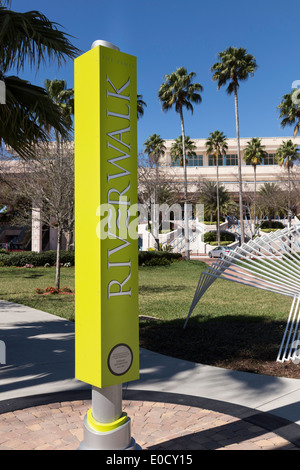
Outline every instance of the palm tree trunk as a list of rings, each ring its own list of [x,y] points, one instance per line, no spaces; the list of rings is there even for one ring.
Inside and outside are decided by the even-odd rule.
[[[157,189],[158,183],[158,163],[156,160],[155,165],[156,179],[156,183],[154,189],[154,202],[155,206],[154,213],[154,234],[156,245],[156,247],[158,251],[160,250],[159,239],[159,219],[158,221],[159,214],[157,213],[158,203]]]
[[[238,163],[238,167],[239,189],[239,209],[240,215],[241,237],[241,244],[244,243],[245,237],[244,232],[244,228],[243,205],[243,198],[242,179],[241,162],[240,147],[239,124],[238,100],[237,92],[237,88],[235,87],[234,91],[235,107],[236,129],[237,141]]]
[[[253,231],[253,235],[255,235],[256,225],[256,165],[254,165],[254,212],[253,216],[254,220],[253,226],[254,230]]]
[[[288,161],[288,226],[290,229],[291,223],[291,187],[290,170],[290,166]]]
[[[180,109],[181,128],[182,132],[182,145],[183,157],[184,179],[184,223],[185,229],[184,227],[185,239],[185,258],[189,260],[190,259],[189,228],[188,214],[187,199],[187,177],[185,147],[185,133],[183,116],[182,109]]]
[[[218,160],[219,156],[217,154],[216,160],[217,178],[217,189],[216,187],[217,193],[217,237],[218,245],[219,247],[221,243],[220,230],[220,213],[219,194],[219,175]]]

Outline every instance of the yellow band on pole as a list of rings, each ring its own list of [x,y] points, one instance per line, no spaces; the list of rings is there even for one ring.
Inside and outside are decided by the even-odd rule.
[[[87,421],[90,427],[96,431],[101,432],[106,432],[111,431],[117,428],[126,423],[127,419],[127,415],[126,413],[122,413],[121,417],[115,421],[110,423],[100,423],[95,420],[92,414],[92,409],[89,409],[87,413]]]

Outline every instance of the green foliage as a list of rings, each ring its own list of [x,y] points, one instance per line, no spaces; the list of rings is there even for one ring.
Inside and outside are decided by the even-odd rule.
[[[6,104],[0,106],[0,132],[3,143],[10,147],[23,158],[28,158],[34,156],[34,143],[49,141],[49,126],[54,128],[65,137],[69,135],[63,115],[58,108],[47,96],[46,90],[14,75],[25,68],[26,64],[36,71],[40,66],[48,62],[51,64],[55,61],[58,65],[65,63],[67,59],[73,59],[81,52],[69,42],[69,36],[60,31],[59,25],[51,21],[44,15],[37,11],[30,11],[22,13],[12,11],[4,7],[0,1],[0,56],[1,80],[5,82],[6,92]],[[13,76],[7,76],[9,69],[15,71]]]
[[[221,242],[233,242],[235,241],[235,237],[234,234],[226,232],[222,232],[221,230]],[[203,237],[203,241],[206,243],[216,242],[216,232],[206,232]]]
[[[220,244],[220,246],[227,246],[233,242],[231,241],[221,241]],[[219,246],[217,241],[211,241],[213,242],[208,243],[212,246]]]
[[[285,226],[282,222],[278,221],[265,221],[261,224],[260,228],[263,229],[270,229],[268,228],[277,229],[281,229],[285,228]]]
[[[153,266],[156,265],[166,265],[178,260],[182,257],[180,253],[175,253],[164,251],[157,251],[153,250],[151,251],[141,251],[138,253],[138,257],[139,265]]]
[[[32,252],[18,252],[0,253],[0,266],[11,266],[22,267],[27,264],[31,264],[36,267],[43,266],[47,265],[54,266],[56,262],[56,251],[48,251],[40,253]],[[74,251],[61,251],[61,264],[70,263],[73,267],[74,263]]]
[[[154,257],[150,259],[145,261],[145,266],[166,266],[171,264],[172,262],[171,260],[166,258],[167,257]]]
[[[217,221],[216,223],[216,220],[211,221],[205,220],[202,222],[200,223],[203,223],[205,225],[216,225]],[[221,218],[220,219],[220,223],[224,223],[225,221],[225,219]]]
[[[267,233],[274,232],[278,230],[278,229],[273,228],[270,228],[266,229],[261,229],[262,232]]]

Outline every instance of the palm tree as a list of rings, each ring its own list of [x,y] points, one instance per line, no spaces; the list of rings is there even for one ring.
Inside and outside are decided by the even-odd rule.
[[[204,210],[205,220],[209,217],[211,222],[214,220],[217,214],[217,208],[218,204],[217,199],[217,183],[208,181],[204,182],[200,190],[200,202],[202,202],[204,206]],[[235,204],[231,197],[229,193],[223,185],[219,185],[219,207],[220,213],[225,214],[231,211],[235,210]]]
[[[74,89],[68,89],[65,80],[53,79],[55,80],[45,79],[45,85],[48,95],[51,100],[57,107],[60,111],[65,123],[65,127],[70,131],[72,127],[72,116],[74,113]],[[56,268],[56,288],[60,289],[60,257],[63,229],[63,220],[56,220],[57,229]],[[63,167],[61,141],[61,135],[57,129],[55,129],[55,134],[57,146],[57,163],[63,172]]]
[[[146,107],[147,106],[145,102],[143,100],[143,96],[141,94],[137,94],[137,119],[141,118],[144,114],[144,107]]]
[[[145,151],[148,155],[150,160],[155,166],[156,180],[154,187],[154,207],[153,220],[154,236],[156,241],[157,249],[158,251],[160,246],[159,243],[158,231],[157,222],[157,214],[156,210],[158,202],[158,187],[159,181],[158,177],[159,167],[159,162],[160,158],[164,155],[166,149],[165,145],[165,141],[157,134],[152,134],[144,143],[145,147]]]
[[[211,68],[213,75],[213,80],[218,82],[218,89],[228,84],[226,91],[230,95],[234,92],[236,128],[237,141],[238,163],[239,187],[239,202],[240,210],[241,232],[241,243],[244,243],[244,237],[243,197],[241,163],[240,145],[239,126],[238,94],[239,83],[248,79],[249,76],[253,75],[257,67],[257,65],[254,57],[248,53],[244,48],[238,48],[230,47],[218,54],[219,62],[215,63]]]
[[[292,92],[283,96],[282,100],[278,106],[280,113],[279,118],[282,118],[281,125],[284,129],[288,125],[294,125],[294,131],[293,135],[295,138],[300,131],[300,108],[299,104],[300,102],[297,96],[300,96],[300,91],[293,90]]]
[[[183,115],[183,108],[185,108],[193,113],[193,104],[197,104],[201,103],[202,99],[199,92],[203,91],[203,86],[199,83],[192,83],[192,82],[196,75],[194,72],[187,73],[186,67],[180,67],[174,72],[165,76],[165,82],[159,87],[158,96],[162,103],[162,107],[163,111],[168,111],[175,105],[175,110],[180,116],[182,140],[183,144],[182,148],[184,175],[184,203],[185,225],[185,253],[186,259],[189,259],[189,230],[187,204],[187,175],[186,168],[185,145],[185,131]]]
[[[144,142],[145,150],[145,151],[148,155],[152,163],[157,167],[159,166],[159,162],[160,158],[164,155],[166,149],[165,145],[165,141],[159,136],[161,135],[153,134]]]
[[[282,192],[278,184],[274,183],[269,183],[265,182],[260,188],[258,192],[258,201],[259,209],[263,216],[268,218],[269,225],[270,229],[272,224],[272,219],[274,219],[276,215],[280,215],[282,207]]]
[[[268,156],[268,153],[264,150],[264,146],[261,144],[261,140],[258,138],[252,138],[247,144],[244,153],[244,158],[245,162],[251,164],[253,168],[254,172],[254,198],[253,217],[254,221],[253,226],[253,235],[255,234],[256,214],[256,166],[262,164],[263,160]]]
[[[227,153],[228,146],[226,140],[226,138],[223,133],[217,130],[218,131],[211,132],[206,142],[206,148],[208,153],[213,155],[214,161],[216,165],[216,170],[217,170],[216,174],[217,180],[216,190],[217,194],[217,239],[219,246],[221,241],[220,234],[220,217],[219,194],[219,158]]]
[[[48,126],[55,128],[62,135],[67,135],[68,130],[65,126],[65,121],[56,105],[52,102],[44,88],[33,85],[15,76],[8,76],[9,69],[14,68],[18,74],[27,64],[36,69],[43,63],[57,61],[59,66],[69,58],[74,59],[80,51],[72,45],[67,35],[58,29],[58,25],[52,22],[39,11],[31,11],[23,13],[14,12],[2,5],[8,3],[1,1],[0,6],[0,80],[4,81],[6,88],[6,104],[0,106],[0,141],[10,147],[23,158],[28,158],[34,155],[34,144],[48,140],[49,136],[47,130]]]
[[[59,79],[61,80],[55,79],[53,80],[47,79],[45,81],[45,86],[48,95],[51,100],[59,109],[61,113],[65,123],[65,127],[69,130],[71,130],[73,125],[72,118],[74,114],[74,88],[68,88],[65,80]],[[60,139],[60,132],[55,128],[55,134],[58,144]]]
[[[182,136],[179,136],[172,144],[170,151],[170,152],[172,156],[172,160],[175,162],[179,161],[180,166],[184,167],[183,156],[183,151]],[[196,146],[189,136],[185,136],[185,163],[187,166],[188,162],[188,157],[195,156],[196,156]]]
[[[291,184],[290,171],[293,166],[295,161],[299,160],[299,153],[298,146],[291,141],[293,140],[288,140],[282,142],[281,146],[277,149],[276,156],[276,160],[279,165],[285,167],[288,172],[288,227],[291,223]]]

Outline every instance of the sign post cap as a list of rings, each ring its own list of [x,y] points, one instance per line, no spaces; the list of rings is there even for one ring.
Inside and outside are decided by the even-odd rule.
[[[120,49],[118,47],[111,43],[107,41],[103,40],[95,40],[92,44],[91,48],[97,47],[98,46],[102,46],[106,47],[120,51]]]

